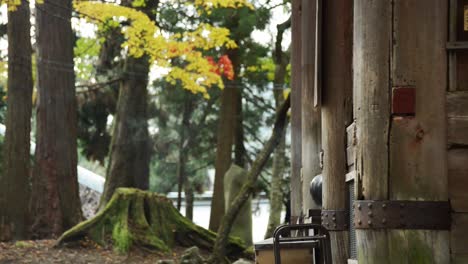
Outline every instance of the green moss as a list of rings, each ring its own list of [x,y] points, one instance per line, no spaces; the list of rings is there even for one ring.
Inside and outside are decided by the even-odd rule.
[[[34,247],[34,244],[32,242],[24,241],[18,241],[15,243],[15,247],[22,248],[29,248]]]
[[[432,263],[433,261],[433,257],[432,259],[433,254],[432,249],[428,246],[426,241],[420,239],[419,235],[422,235],[420,234],[408,234],[408,244],[409,248],[408,253],[408,263]],[[424,231],[420,231],[418,232],[422,232]]]
[[[63,234],[59,240],[58,244],[75,240],[79,240],[87,237],[96,242],[103,245],[111,242],[116,252],[127,253],[132,247],[137,246],[159,251],[168,252],[174,245],[187,246],[197,246],[211,251],[217,234],[196,225],[184,217],[175,209],[170,200],[163,196],[157,194],[129,188],[119,188],[104,209],[91,219],[79,224]],[[228,252],[232,255],[243,253],[245,247],[241,239],[233,238],[229,240]]]

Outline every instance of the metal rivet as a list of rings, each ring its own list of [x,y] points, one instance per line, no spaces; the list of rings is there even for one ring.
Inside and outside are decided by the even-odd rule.
[[[373,213],[372,212],[368,212],[368,216],[371,217],[373,217]]]
[[[336,218],[334,217],[331,219],[334,221],[336,221]]]
[[[372,204],[370,203],[368,203],[368,207],[371,208],[372,208]]]
[[[382,205],[383,210],[384,209],[388,206],[384,203],[383,205]]]
[[[358,206],[357,206],[359,210],[361,209],[361,205],[359,203]]]
[[[372,221],[370,219],[368,222],[368,225],[372,225]]]
[[[337,226],[338,225],[334,224],[334,228],[337,228]]]
[[[358,225],[361,225],[362,224],[361,220],[358,220]]]
[[[401,208],[404,208],[405,206],[402,202],[400,205]]]
[[[385,224],[386,224],[386,219],[384,219],[386,218],[382,219],[382,223]]]
[[[333,213],[332,216],[335,217],[336,215],[336,213]]]
[[[327,217],[327,214],[325,212],[324,216]]]

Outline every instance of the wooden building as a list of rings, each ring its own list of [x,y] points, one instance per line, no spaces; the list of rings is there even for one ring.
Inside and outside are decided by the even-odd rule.
[[[468,263],[468,0],[292,0],[293,12],[292,27],[292,158],[292,222],[309,219],[311,209],[321,209],[321,222],[331,233],[333,263],[412,263]],[[321,174],[323,181],[321,206],[314,202],[309,191],[310,181]]]

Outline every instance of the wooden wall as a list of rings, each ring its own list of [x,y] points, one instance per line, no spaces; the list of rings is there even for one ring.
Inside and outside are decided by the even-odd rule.
[[[468,240],[468,90],[468,49],[463,50],[456,50],[449,51],[450,65],[449,71],[450,81],[450,86],[446,98],[448,134],[448,165],[449,197],[451,202],[452,212],[452,225],[450,238],[451,256],[451,264],[468,263],[468,248],[467,244]],[[468,32],[465,28],[464,16],[465,8],[468,7],[468,0],[450,0],[450,33],[449,40],[453,42],[468,41]]]
[[[468,238],[468,92],[464,91],[456,91],[447,93],[448,132],[448,142],[449,146],[448,153],[449,196],[451,201],[452,211],[452,227],[450,240],[451,244],[451,255],[452,263],[468,263],[468,248],[467,244]]]

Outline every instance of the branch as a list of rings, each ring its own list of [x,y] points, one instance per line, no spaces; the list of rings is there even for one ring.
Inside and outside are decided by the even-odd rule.
[[[229,236],[233,223],[241,208],[252,194],[260,173],[267,162],[271,154],[279,143],[287,122],[287,113],[290,107],[290,97],[289,95],[277,112],[275,123],[272,134],[262,150],[257,156],[250,169],[247,174],[247,180],[244,184],[241,189],[232,202],[226,213],[222,219],[218,231],[218,235],[213,249],[213,253],[208,260],[209,263],[216,264],[225,263],[226,249]]]

